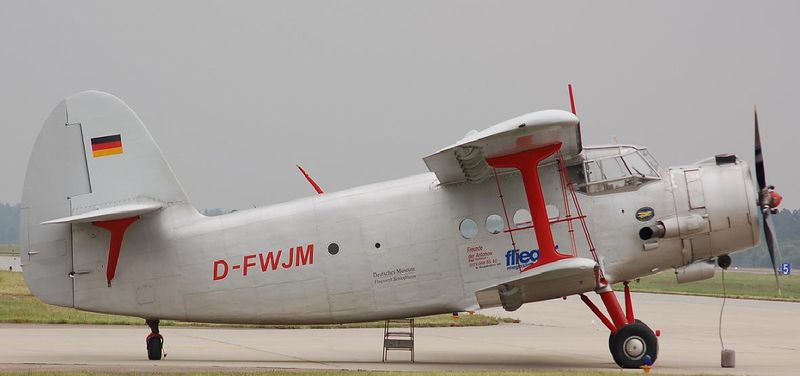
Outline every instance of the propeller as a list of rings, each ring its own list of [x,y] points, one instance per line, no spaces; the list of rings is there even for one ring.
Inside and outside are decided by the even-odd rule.
[[[759,129],[758,117],[756,108],[754,106],[755,140],[755,160],[756,176],[759,188],[759,192],[758,205],[762,213],[764,228],[766,245],[772,264],[777,288],[779,296],[781,295],[776,256],[778,255],[778,246],[775,234],[774,224],[770,215],[778,213],[778,207],[782,198],[775,190],[775,186],[767,185]]]

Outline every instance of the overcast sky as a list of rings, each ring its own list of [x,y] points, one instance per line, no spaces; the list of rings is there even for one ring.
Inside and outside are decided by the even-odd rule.
[[[552,108],[569,109],[566,84],[574,83],[585,145],[619,142],[646,145],[664,165],[687,164],[722,152],[733,152],[753,162],[752,105],[758,104],[769,180],[785,195],[784,207],[800,208],[800,172],[796,160],[800,131],[796,119],[800,81],[800,2],[747,1],[627,2],[589,1],[312,1],[90,1],[0,1],[0,201],[18,202],[28,157],[43,120],[63,97],[82,90],[97,89],[116,94],[136,111],[148,127],[196,207],[233,209],[274,203],[314,194],[294,165],[300,162],[328,192],[427,171],[421,158],[456,141],[471,129],[481,129],[523,113]]]

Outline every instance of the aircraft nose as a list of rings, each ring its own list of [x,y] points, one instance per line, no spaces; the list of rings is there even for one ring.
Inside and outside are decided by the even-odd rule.
[[[705,187],[714,187],[705,193],[706,207],[711,228],[712,244],[718,244],[714,253],[721,254],[733,252],[754,246],[759,243],[757,196],[750,169],[747,163],[737,158],[734,163],[717,163],[704,168],[702,180]]]
[[[758,218],[758,196],[748,164],[732,155],[722,155],[673,172],[680,178],[675,181],[684,180],[685,186],[678,188],[687,192],[685,196],[676,194],[676,205],[679,209],[675,217],[660,221],[664,227],[664,236],[669,236],[671,227],[674,234],[691,242],[691,260],[698,261],[752,247],[760,241]],[[658,233],[657,228],[653,232]]]

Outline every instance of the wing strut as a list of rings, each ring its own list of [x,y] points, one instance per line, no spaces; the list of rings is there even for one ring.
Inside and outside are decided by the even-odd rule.
[[[517,168],[521,173],[529,207],[532,215],[533,227],[540,252],[539,261],[527,267],[523,272],[529,269],[574,256],[564,255],[557,252],[550,226],[538,171],[538,166],[541,161],[557,152],[561,147],[561,141],[549,145],[512,154],[486,159],[489,165],[496,168]]]
[[[569,183],[568,172],[561,152],[557,153],[558,170],[560,179],[562,195],[565,211],[565,218],[567,219],[568,229],[568,234],[569,232],[572,248],[573,256],[577,256],[577,245],[575,235],[574,226],[572,222],[572,217],[571,210],[568,198],[567,190],[572,189],[572,185]],[[576,201],[576,207],[579,207],[579,203]],[[589,236],[587,232],[587,239]]]

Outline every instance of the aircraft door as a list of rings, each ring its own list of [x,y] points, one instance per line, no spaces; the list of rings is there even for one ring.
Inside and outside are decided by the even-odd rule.
[[[707,216],[706,203],[702,181],[703,171],[698,168],[695,169],[688,169],[684,170],[684,175],[686,183],[686,189],[690,213]],[[692,261],[704,259],[710,256],[711,243],[709,234],[705,233],[689,239],[691,245],[692,257]],[[680,222],[682,217],[678,217]]]
[[[692,210],[705,208],[705,200],[703,187],[701,177],[701,171],[698,169],[693,169],[691,170],[684,170],[684,175],[686,180],[687,192],[689,207]]]

